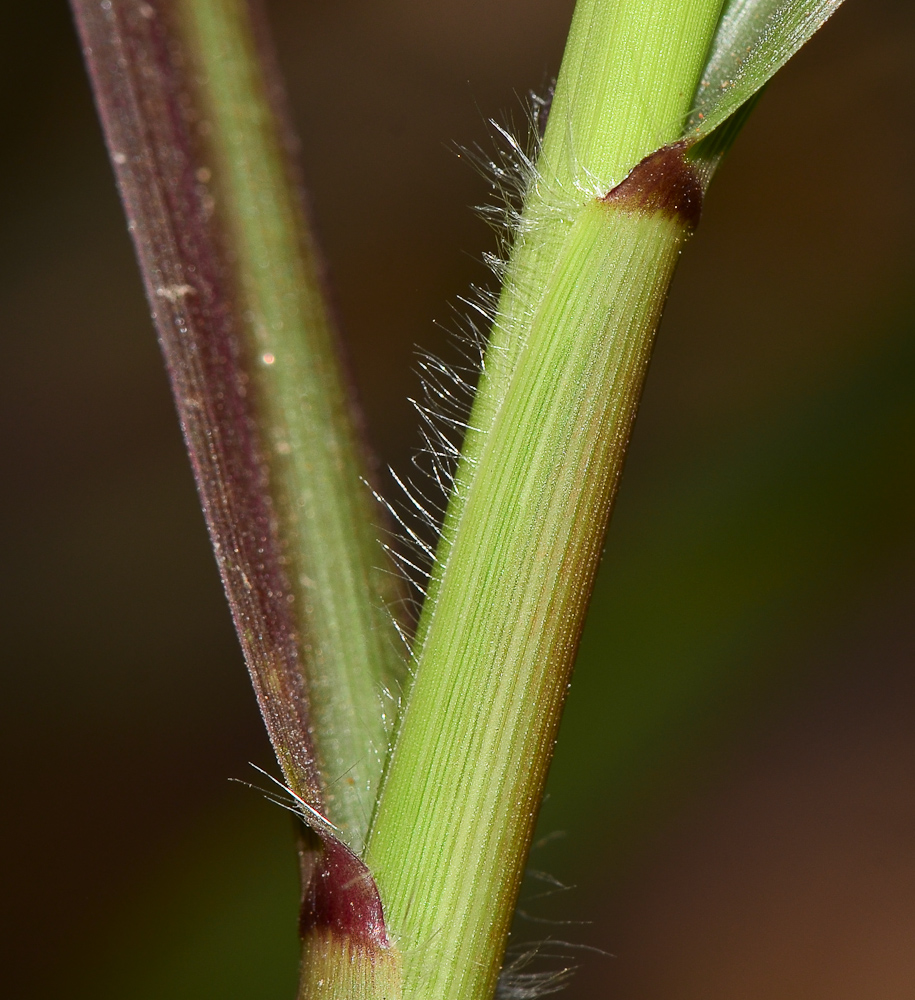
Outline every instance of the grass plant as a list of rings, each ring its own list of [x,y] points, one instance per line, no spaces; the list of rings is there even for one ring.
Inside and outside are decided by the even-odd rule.
[[[495,263],[503,291],[480,310],[489,326],[472,404],[462,410],[466,382],[431,370],[425,441],[448,501],[434,552],[406,518],[402,526],[417,552],[394,551],[392,558],[429,574],[422,611],[405,656],[386,610],[397,590],[380,576],[358,427],[336,352],[321,270],[297,188],[294,149],[263,24],[255,6],[241,0],[160,0],[154,3],[72,1],[220,568],[259,702],[283,773],[283,794],[302,819],[302,998],[482,1000],[494,994],[564,698],[658,322],[679,255],[699,221],[705,189],[763,85],[838,6],[837,0],[579,0],[542,140],[529,147],[505,133],[511,167],[495,163],[495,178],[520,196],[506,208],[506,257]],[[432,500],[407,491],[420,518],[436,522]]]

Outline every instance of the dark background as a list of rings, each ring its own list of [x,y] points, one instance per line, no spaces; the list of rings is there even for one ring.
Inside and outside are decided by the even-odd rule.
[[[515,935],[581,966],[567,996],[651,1000],[907,1000],[915,994],[915,475],[915,293],[912,96],[915,14],[909,0],[852,0],[772,85],[712,188],[701,229],[684,257],[663,324],[574,684]],[[270,759],[216,575],[65,3],[6,5],[0,64],[4,97],[0,279],[5,487],[2,491],[4,858],[3,994],[15,997],[287,999],[294,996],[296,884],[288,818],[228,779]],[[483,274],[477,259],[493,238],[466,207],[486,199],[486,186],[452,145],[489,144],[486,118],[522,121],[521,98],[557,72],[571,0],[376,0],[269,3],[304,148],[305,168],[374,445],[385,461],[403,465],[417,440],[407,397],[416,394],[414,344],[448,352],[435,320],[449,324],[449,305]]]

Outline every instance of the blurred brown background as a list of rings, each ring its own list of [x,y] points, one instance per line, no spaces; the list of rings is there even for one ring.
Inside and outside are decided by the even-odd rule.
[[[514,940],[543,942],[538,968],[581,966],[566,996],[651,1000],[901,1000],[915,996],[915,475],[915,293],[912,96],[915,12],[908,0],[852,0],[770,88],[713,187],[702,226],[680,268],[659,341],[575,680]],[[251,776],[247,761],[269,766],[269,755],[220,590],[65,3],[7,5],[2,41],[5,103],[0,288],[6,486],[2,495],[4,681],[4,993],[7,997],[288,999],[294,995],[296,887],[288,818],[227,778]],[[453,143],[489,145],[486,118],[522,120],[520,98],[556,74],[572,0],[273,2],[269,6],[305,149],[305,169],[374,443],[383,460],[403,466],[416,440],[408,396],[415,395],[414,343],[443,352],[450,303],[484,273],[477,260],[493,238],[466,207],[486,199],[486,184],[453,151]]]

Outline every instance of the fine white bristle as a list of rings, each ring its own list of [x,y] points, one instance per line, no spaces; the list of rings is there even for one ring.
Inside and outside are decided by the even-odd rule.
[[[441,569],[435,555],[448,498],[462,486],[455,478],[460,458],[461,443],[468,432],[481,433],[484,428],[470,427],[468,422],[477,382],[486,369],[486,351],[495,349],[489,345],[490,333],[499,305],[499,290],[472,284],[467,294],[458,297],[448,329],[454,362],[426,351],[419,351],[417,365],[422,394],[410,401],[420,418],[420,445],[411,460],[418,473],[416,479],[388,470],[400,500],[375,495],[394,527],[386,531],[383,547],[389,553],[394,571],[405,584],[410,594],[390,610],[399,634],[409,649],[411,624],[415,624],[415,613],[424,601],[430,578]],[[524,142],[510,129],[494,121],[489,122],[492,146],[488,152],[478,147],[459,150],[489,182],[494,200],[477,210],[497,231],[499,252],[485,254],[484,262],[500,284],[505,274],[507,254],[521,227],[521,206],[526,192],[538,179],[536,164],[542,124],[551,98],[531,96],[526,115],[528,137]],[[401,620],[404,612],[413,617],[412,623]]]

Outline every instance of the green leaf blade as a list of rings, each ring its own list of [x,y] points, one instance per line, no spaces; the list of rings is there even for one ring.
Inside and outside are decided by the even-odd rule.
[[[684,132],[685,137],[699,140],[719,127],[764,86],[836,11],[844,0],[728,0],[720,20]]]
[[[383,766],[403,659],[385,598],[393,597],[382,550],[371,526],[379,517],[364,482],[367,476],[322,283],[321,267],[307,225],[277,78],[257,3],[240,0],[162,0],[139,4],[73,0],[73,8],[153,312],[214,550],[264,720],[288,786],[310,806],[327,813],[351,849],[361,852]]]
[[[195,0],[180,5],[182,30],[200,79],[200,101],[212,126],[207,140],[217,204],[234,252],[234,269],[244,307],[244,337],[251,356],[251,386],[266,447],[273,503],[283,539],[295,614],[308,644],[307,683],[327,813],[356,854],[362,851],[390,739],[389,731],[404,670],[404,656],[387,607],[395,598],[392,574],[383,572],[384,553],[373,529],[380,516],[364,483],[368,475],[351,415],[352,402],[340,370],[334,325],[325,301],[320,262],[308,228],[288,147],[292,145],[273,83],[266,74],[273,59],[253,7],[241,0]]]

